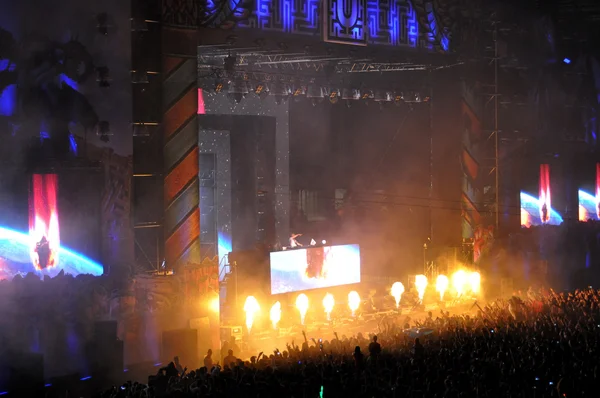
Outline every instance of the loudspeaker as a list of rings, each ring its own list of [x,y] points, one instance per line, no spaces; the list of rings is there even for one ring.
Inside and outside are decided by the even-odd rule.
[[[177,330],[164,331],[162,335],[162,352],[161,357],[165,363],[172,361],[175,356],[178,356],[182,365],[191,369],[197,367],[198,363],[198,331],[195,329],[175,329]]]
[[[124,365],[124,346],[122,341],[118,340],[111,341],[113,342],[103,341],[95,341],[90,343],[86,346],[86,350],[88,361],[92,375],[97,376],[105,376],[119,374],[123,373]]]
[[[95,323],[94,330],[94,334],[93,339],[97,342],[111,342],[117,340],[117,321],[99,321]]]
[[[1,361],[3,370],[1,371],[7,378],[5,389],[12,393],[35,392],[44,389],[44,372],[43,355],[31,353],[11,353],[2,357]]]

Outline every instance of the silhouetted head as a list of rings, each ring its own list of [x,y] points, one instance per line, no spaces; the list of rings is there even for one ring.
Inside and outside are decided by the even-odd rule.
[[[354,354],[358,354],[361,353],[361,349],[360,346],[356,346],[354,352],[356,353]]]
[[[377,342],[377,337],[378,336],[374,335],[372,340],[374,341],[372,342]]]
[[[228,355],[233,356],[233,350],[229,349],[228,351]]]
[[[212,349],[208,349],[207,354],[207,356],[211,356],[213,354]]]

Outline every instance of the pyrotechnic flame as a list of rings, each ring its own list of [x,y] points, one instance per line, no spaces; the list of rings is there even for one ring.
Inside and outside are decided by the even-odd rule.
[[[254,296],[248,296],[246,300],[244,305],[244,309],[246,316],[246,324],[249,334],[251,330],[256,316],[256,314],[260,311],[260,307],[258,302]]]
[[[299,295],[298,296],[296,300],[296,306],[300,313],[301,319],[301,324],[304,325],[305,321],[306,314],[309,307],[309,301],[307,296],[303,293]]]
[[[478,294],[480,291],[480,286],[481,278],[479,273],[477,272],[472,272],[469,276],[469,282],[470,288],[473,294]]]
[[[438,275],[436,282],[436,291],[439,293],[440,297],[440,301],[443,301],[444,295],[448,287],[449,283],[448,277],[444,275]]]
[[[359,308],[361,300],[360,295],[355,291],[351,291],[348,295],[348,304],[353,316],[355,316],[356,310]]]
[[[335,301],[333,295],[329,293],[327,293],[324,298],[323,300],[323,304],[325,312],[327,316],[327,321],[331,320],[331,313],[335,304]]]
[[[274,329],[277,329],[278,324],[281,319],[281,305],[279,301],[278,301],[271,307],[270,314],[270,319],[272,323]]]
[[[466,284],[468,283],[468,277],[465,271],[461,270],[459,270],[452,275],[452,281],[453,287],[456,291],[458,297],[462,296],[464,292]]]
[[[417,275],[415,278],[415,287],[417,291],[420,302],[424,301],[423,300],[427,285],[428,285],[428,281],[426,276],[424,275]]]
[[[396,307],[398,308],[401,300],[402,295],[405,291],[404,285],[400,282],[396,282],[392,285],[391,290],[391,294],[394,298],[396,303]]]

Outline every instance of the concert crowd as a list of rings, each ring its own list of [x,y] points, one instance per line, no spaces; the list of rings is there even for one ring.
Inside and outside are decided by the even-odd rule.
[[[143,397],[290,397],[302,398],[323,397],[408,397],[412,398],[439,397],[451,398],[468,397],[596,397],[600,378],[599,362],[600,342],[600,291],[589,289],[566,294],[549,291],[530,291],[507,300],[497,300],[470,315],[454,316],[442,311],[416,323],[407,317],[382,325],[377,335],[338,336],[329,342],[309,337],[302,342],[290,342],[284,350],[257,354],[245,362],[237,358],[239,349],[235,343],[223,348],[223,357],[207,354],[201,368],[189,371],[176,361],[149,378],[148,384],[130,383],[105,391],[102,397],[136,398]]]

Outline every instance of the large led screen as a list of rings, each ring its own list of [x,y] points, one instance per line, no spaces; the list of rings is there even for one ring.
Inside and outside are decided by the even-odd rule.
[[[595,169],[595,173],[592,177],[587,171],[584,174],[584,182],[578,191],[578,204],[579,220],[585,222],[592,220],[596,221],[600,220],[600,163],[597,163]]]
[[[271,294],[279,294],[312,289],[322,288],[359,283],[361,274],[360,267],[360,252],[359,245],[341,245],[339,246],[331,246],[313,247],[275,252],[270,253],[271,281]]]
[[[550,169],[550,164],[541,164],[539,168],[539,172],[536,184],[526,188],[526,190],[520,192],[520,205],[521,227],[527,227],[545,225],[559,225],[563,223],[563,218],[556,209],[556,199],[560,197],[556,193],[556,190],[552,189]]]
[[[88,274],[98,276],[103,273],[103,267],[93,259],[98,256],[99,234],[91,233],[99,228],[99,202],[94,206],[94,195],[87,189],[84,197],[79,195],[68,183],[68,178],[63,179],[67,188],[62,194],[59,193],[60,177],[55,174],[34,174],[31,178],[29,186],[29,198],[24,200],[29,203],[29,225],[26,231],[19,225],[13,223],[14,228],[0,222],[0,279],[10,279],[17,275],[25,275],[30,272],[40,275],[55,276],[62,271],[71,275]],[[68,201],[65,197],[88,200]],[[88,218],[79,213],[86,213]]]

